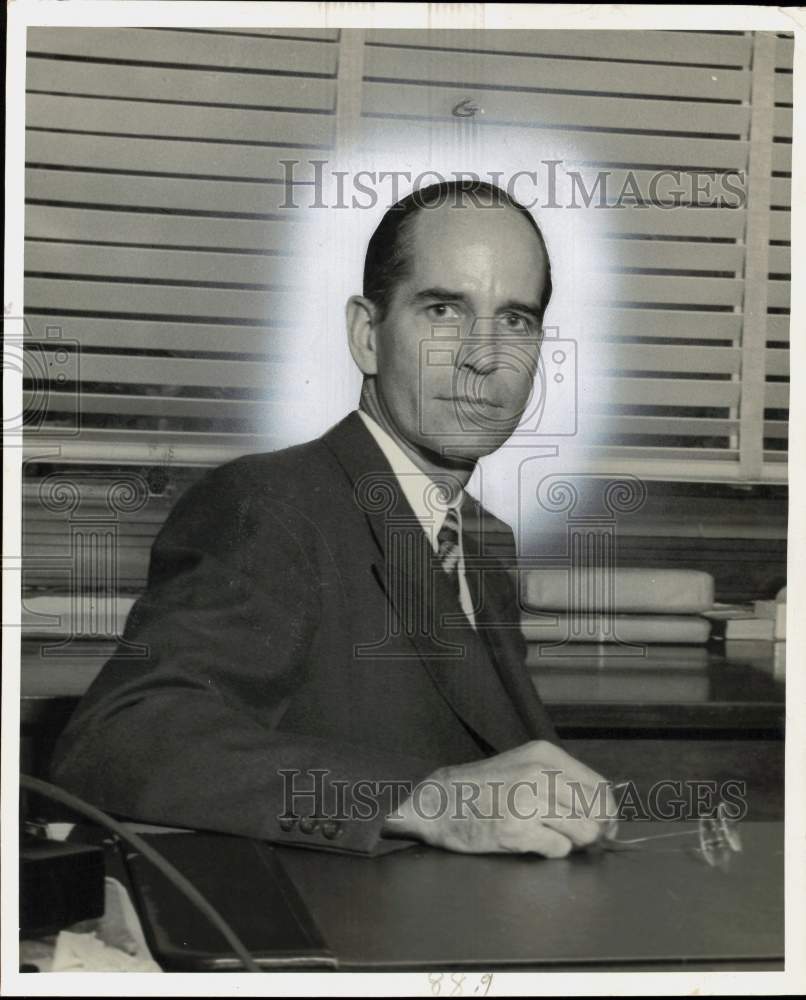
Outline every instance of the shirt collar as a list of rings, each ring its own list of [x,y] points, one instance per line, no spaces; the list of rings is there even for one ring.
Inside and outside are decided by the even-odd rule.
[[[429,540],[435,552],[438,551],[438,535],[443,525],[447,507],[454,506],[459,522],[460,539],[461,537],[461,507],[464,496],[463,490],[459,492],[450,505],[440,503],[440,492],[431,478],[416,465],[389,433],[364,411],[358,410],[359,415],[386,458],[399,482],[402,493],[411,507]]]

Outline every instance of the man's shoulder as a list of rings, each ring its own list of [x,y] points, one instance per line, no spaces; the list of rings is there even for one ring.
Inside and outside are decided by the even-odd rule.
[[[173,511],[173,520],[189,517],[206,521],[219,516],[222,524],[236,518],[241,520],[266,508],[287,514],[294,511],[309,516],[333,501],[338,494],[349,490],[349,484],[340,472],[328,449],[320,438],[270,452],[257,452],[239,456],[208,470],[182,495]]]
[[[207,477],[221,483],[227,483],[240,492],[257,489],[283,495],[292,495],[312,482],[325,478],[332,474],[332,465],[329,452],[320,437],[303,443],[289,446],[275,451],[257,452],[239,456],[211,470]]]

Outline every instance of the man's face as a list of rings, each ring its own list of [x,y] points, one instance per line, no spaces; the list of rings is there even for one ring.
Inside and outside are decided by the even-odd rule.
[[[538,239],[528,222],[511,207],[478,207],[467,203],[457,207],[452,199],[440,207],[419,211],[411,228],[410,275],[396,286],[389,308],[376,330],[377,371],[376,384],[382,405],[400,436],[414,446],[444,456],[474,460],[497,449],[513,433],[529,401],[538,360],[540,329],[539,305],[546,279],[547,263]]]

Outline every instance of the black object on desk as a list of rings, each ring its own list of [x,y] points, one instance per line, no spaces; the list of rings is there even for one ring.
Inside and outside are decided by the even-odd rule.
[[[36,936],[54,933],[71,924],[102,916],[104,909],[104,857],[101,849],[91,845],[65,843],[23,833],[20,842],[19,926],[21,936]]]
[[[257,963],[267,969],[333,967],[336,963],[273,849],[262,842],[227,835],[184,833],[142,835],[212,903],[238,935]],[[138,912],[151,954],[164,970],[194,972],[242,971],[241,961],[228,948],[219,931],[141,854],[123,845],[114,846],[123,859],[112,857],[109,869],[126,884]]]
[[[265,967],[332,965],[342,970],[491,969],[712,969],[737,970],[783,967],[783,824],[746,822],[741,829],[745,846],[727,870],[709,867],[696,851],[697,837],[658,839],[626,853],[576,853],[561,861],[529,856],[470,856],[417,847],[377,858],[277,847],[235,838],[204,834],[161,834],[150,840],[217,905]],[[129,855],[129,872],[153,957],[166,969],[207,970],[236,968],[216,933],[139,858]],[[623,823],[620,836],[642,836],[697,827],[693,824]]]

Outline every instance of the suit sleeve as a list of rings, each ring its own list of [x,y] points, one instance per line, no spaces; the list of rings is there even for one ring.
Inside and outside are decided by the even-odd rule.
[[[316,552],[293,505],[269,496],[265,488],[237,489],[238,462],[211,473],[179,502],[153,546],[147,591],[131,610],[120,647],[87,692],[56,747],[52,780],[108,811],[134,820],[238,834],[287,844],[369,854],[398,849],[411,843],[381,837],[385,817],[416,783],[433,771],[436,763],[282,730],[282,717],[289,700],[304,686],[310,665],[307,655],[320,616]],[[292,781],[300,796],[291,799]]]

